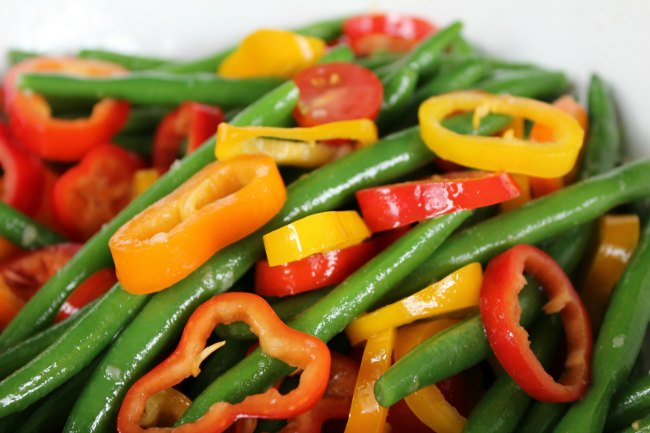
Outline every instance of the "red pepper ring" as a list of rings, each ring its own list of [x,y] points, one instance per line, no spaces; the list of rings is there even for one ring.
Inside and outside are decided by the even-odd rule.
[[[191,432],[220,433],[227,429],[236,419],[254,417],[272,419],[281,419],[294,417],[312,408],[322,397],[327,387],[331,360],[329,349],[321,340],[313,336],[291,329],[282,322],[264,299],[254,294],[234,292],[216,296],[199,306],[189,319],[176,349],[169,357],[138,380],[127,392],[118,415],[117,424],[119,433],[156,433],[169,432],[180,433]],[[246,322],[258,337],[262,351],[268,355],[279,359],[302,370],[299,387],[284,395],[273,387],[263,393],[249,396],[239,403],[218,402],[212,405],[207,413],[195,422],[169,428],[141,428],[140,421],[147,401],[152,396],[179,383],[184,379],[199,372],[199,365],[212,349],[204,347],[215,326],[220,323],[228,324],[241,321]]]
[[[538,248],[528,245],[518,245],[493,258],[489,263],[485,272],[480,297],[480,312],[489,343],[500,364],[518,385],[528,394],[537,400],[556,403],[575,401],[584,396],[590,379],[590,364],[593,343],[591,326],[585,306],[566,275],[552,258]],[[546,372],[530,348],[527,331],[519,324],[521,310],[518,300],[518,294],[526,283],[524,270],[539,282],[550,299],[544,307],[546,314],[559,312],[566,333],[568,354],[565,363],[565,370],[557,382]]]
[[[10,118],[10,127],[16,137],[39,156],[45,159],[66,162],[79,160],[93,146],[110,141],[112,137],[126,122],[130,108],[130,103],[111,99],[103,99],[94,105],[90,117],[81,119],[61,119],[52,117],[51,108],[45,98],[37,93],[22,91],[16,87],[19,75],[24,72],[56,72],[95,77],[113,76],[127,74],[127,70],[118,65],[95,60],[85,60],[72,58],[36,57],[24,61],[11,68],[5,76],[4,83],[6,110]]]

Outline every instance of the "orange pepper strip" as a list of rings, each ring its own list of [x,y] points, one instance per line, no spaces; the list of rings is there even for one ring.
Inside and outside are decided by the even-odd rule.
[[[388,409],[381,406],[376,400],[374,394],[374,385],[376,381],[390,366],[396,334],[396,330],[392,328],[374,335],[368,339],[363,355],[352,401],[348,422],[344,433],[384,433]]]
[[[582,289],[582,296],[595,331],[599,328],[607,308],[612,291],[626,267],[639,239],[640,223],[637,215],[605,215],[599,222],[598,245],[595,256],[588,270]]]
[[[201,170],[170,194],[152,205],[125,224],[110,238],[109,245],[115,264],[118,279],[126,291],[136,294],[142,294],[160,291],[179,281],[201,265],[217,251],[255,231],[271,219],[281,208],[286,198],[286,189],[276,165],[270,157],[262,155],[243,155],[228,160],[212,163]]]
[[[433,384],[419,390],[405,398],[406,403],[414,414],[425,424],[437,433],[461,433],[467,419],[461,415],[455,407],[448,403],[441,391]],[[401,327],[398,331],[395,348],[395,361],[399,360],[408,352],[428,338],[454,324],[457,320],[447,319],[439,319]]]
[[[237,292],[219,294],[197,308],[188,321],[176,350],[165,360],[138,380],[127,392],[119,412],[117,421],[119,433],[160,433],[164,432],[175,433],[221,433],[238,418],[257,417],[271,419],[282,419],[294,417],[312,408],[322,397],[327,387],[331,361],[329,349],[321,340],[313,336],[291,329],[282,322],[264,299],[254,294]],[[249,396],[241,402],[235,404],[220,402],[213,404],[205,415],[194,422],[171,428],[142,428],[140,422],[147,402],[152,395],[176,385],[191,375],[198,375],[200,363],[211,353],[213,348],[204,346],[218,323],[228,324],[241,321],[246,322],[258,337],[262,351],[268,355],[283,361],[302,370],[299,387],[284,395],[273,387],[263,393]]]
[[[565,182],[572,182],[577,174],[577,169],[578,163],[571,172],[564,177],[551,178],[547,179],[534,177],[530,177],[530,184],[533,196],[536,198],[550,194],[564,187]],[[553,102],[553,105],[575,118],[586,134],[588,127],[588,115],[585,109],[570,95],[565,95]],[[530,133],[530,139],[539,142],[551,142],[555,139],[552,129],[540,123],[534,123]]]

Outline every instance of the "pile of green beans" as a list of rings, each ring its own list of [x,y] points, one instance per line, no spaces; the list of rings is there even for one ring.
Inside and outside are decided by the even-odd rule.
[[[383,102],[376,122],[382,135],[399,129],[375,143],[299,178],[288,187],[288,200],[279,214],[258,231],[217,253],[189,276],[163,292],[142,297],[125,293],[118,282],[108,293],[66,321],[50,327],[53,318],[71,291],[90,274],[112,263],[107,244],[111,235],[130,218],[168,193],[214,159],[214,137],[177,164],[86,243],[75,257],[32,298],[0,336],[0,431],[37,432],[47,428],[82,433],[114,432],[117,412],[127,389],[175,344],[190,314],[208,298],[233,288],[263,254],[262,234],[302,217],[347,205],[358,189],[411,178],[437,158],[421,141],[414,114],[418,105],[431,96],[456,90],[475,89],[549,100],[570,88],[565,74],[525,64],[514,64],[478,55],[461,34],[462,23],[452,23],[404,55],[384,54],[358,60],[347,45],[332,48],[320,62],[357,62],[375,70],[384,85]],[[464,265],[477,261],[484,263],[494,255],[521,242],[539,244],[571,275],[579,266],[591,239],[594,219],[619,205],[650,197],[650,160],[642,160],[616,168],[621,155],[621,136],[613,103],[603,81],[593,76],[589,90],[590,133],[577,184],[508,213],[485,219],[465,211],[422,222],[337,286],[274,302],[274,310],[292,327],[330,342],[358,315],[380,305],[408,295]],[[650,412],[650,383],[646,376],[622,389],[639,351],[650,314],[650,268],[650,229],[647,225],[636,252],[613,297],[595,349],[593,385],[585,398],[572,406],[535,403],[503,372],[468,418],[465,432],[581,432],[623,428]],[[124,98],[136,105],[127,125],[115,141],[144,155],[151,151],[146,139],[169,109],[187,100],[214,104],[235,113],[232,125],[290,126],[299,91],[293,83],[271,78],[236,80],[219,78],[213,73],[234,48],[186,63],[93,49],[81,50],[79,57],[112,61],[132,71],[128,76],[94,79],[48,74],[22,74],[17,85],[46,95],[66,107],[104,97]],[[194,401],[177,425],[197,420],[217,401],[236,402],[253,393],[262,391],[293,370],[289,366],[257,350],[245,357],[250,341],[255,338],[246,325],[239,323],[217,327],[215,333],[228,343],[204,363],[202,373],[187,389]],[[388,407],[417,390],[472,367],[492,355],[479,316],[473,316],[426,340],[389,369],[374,385],[378,403]],[[561,333],[556,317],[540,317],[544,298],[535,284],[528,284],[520,294],[522,326],[532,326],[532,349],[545,364],[556,352]],[[0,202],[0,235],[27,250],[65,241],[62,237]],[[491,135],[506,128],[513,121],[509,116],[489,114],[474,131],[471,112],[447,118],[444,125],[457,133]],[[333,19],[295,30],[300,33],[330,40],[340,36],[343,19]],[[12,62],[38,54],[13,51]],[[650,417],[639,421],[640,431],[650,431]]]

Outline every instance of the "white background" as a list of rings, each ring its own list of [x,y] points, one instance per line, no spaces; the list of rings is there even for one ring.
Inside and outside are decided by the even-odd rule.
[[[172,2],[161,0],[0,0],[0,53],[11,47],[66,53],[81,47],[99,47],[138,53],[186,58],[207,54],[235,42],[249,31],[263,26],[292,27],[328,17],[382,10],[410,12],[426,16],[442,26],[458,18],[465,22],[465,33],[469,39],[490,53],[506,58],[532,61],[549,67],[567,70],[581,95],[591,72],[596,71],[612,84],[624,120],[628,146],[634,156],[650,153],[650,0],[539,0],[533,1],[501,0],[401,0],[397,1],[363,0],[301,0],[188,0]],[[6,66],[3,58],[0,69]]]

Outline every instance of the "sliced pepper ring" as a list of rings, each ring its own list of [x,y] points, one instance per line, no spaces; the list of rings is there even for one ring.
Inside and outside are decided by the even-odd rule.
[[[321,253],[344,248],[358,244],[372,235],[362,219],[356,211],[328,211],[307,216],[264,235],[263,240],[269,265],[274,266],[296,261],[317,253]]]
[[[197,308],[188,321],[176,350],[165,360],[138,380],[127,392],[119,412],[117,421],[119,433],[166,432],[222,432],[236,419],[251,417],[278,419],[294,417],[310,409],[321,399],[327,387],[331,360],[328,347],[318,338],[289,328],[277,316],[267,302],[257,295],[246,293],[226,293],[212,298]],[[284,396],[274,387],[263,393],[249,396],[240,403],[219,402],[212,405],[207,413],[195,422],[172,428],[142,428],[139,424],[147,402],[150,397],[177,384],[191,375],[198,375],[198,366],[205,356],[206,344],[215,326],[220,323],[226,324],[245,321],[258,337],[262,351],[268,355],[301,369],[300,386]]]
[[[280,210],[286,198],[286,189],[276,165],[270,157],[262,155],[243,155],[226,161],[214,162],[201,170],[170,194],[152,205],[122,226],[110,239],[109,244],[115,263],[118,279],[126,291],[136,294],[152,293],[166,288],[179,281],[201,265],[218,250],[250,234],[267,222]]]
[[[312,168],[320,166],[351,150],[350,146],[339,146],[323,144],[322,141],[338,139],[353,140],[356,147],[364,147],[375,142],[377,138],[377,129],[374,123],[367,119],[332,122],[312,127],[298,128],[255,127],[238,127],[223,122],[218,128],[215,155],[220,160],[229,158],[240,154],[261,153],[269,155],[275,160],[278,165],[288,165],[308,168]]]
[[[575,164],[583,142],[584,132],[580,125],[575,119],[558,108],[536,100],[508,95],[497,95],[468,91],[463,91],[430,98],[420,106],[419,113],[421,136],[429,148],[441,158],[469,167],[486,170],[516,173],[545,178],[558,177],[569,173]],[[457,111],[469,111],[478,109],[479,112],[506,114],[525,118],[544,125],[552,129],[554,133],[554,141],[547,143],[538,143],[513,137],[492,137],[470,136],[458,134],[444,127],[441,122],[447,117]]]
[[[535,247],[528,245],[518,245],[493,258],[489,263],[485,272],[480,297],[480,310],[488,341],[499,363],[512,378],[527,394],[540,401],[561,403],[578,400],[585,394],[590,378],[590,365],[592,350],[592,331],[586,308],[561,267],[547,254]],[[531,349],[527,331],[520,324],[521,310],[518,299],[518,294],[526,283],[524,270],[540,283],[551,300],[543,307],[547,314],[559,312],[565,330],[568,352],[564,371],[558,381],[548,374]]]
[[[56,72],[95,77],[104,77],[127,74],[127,70],[118,65],[95,60],[85,60],[72,58],[36,57],[22,62],[10,69],[4,80],[4,87],[6,108],[10,118],[10,127],[16,137],[38,155],[46,159],[58,161],[77,161],[93,146],[111,141],[112,136],[126,123],[130,107],[129,103],[110,99],[103,99],[94,105],[90,117],[82,119],[58,119],[52,117],[51,108],[45,98],[39,94],[17,89],[19,74],[26,72]]]

